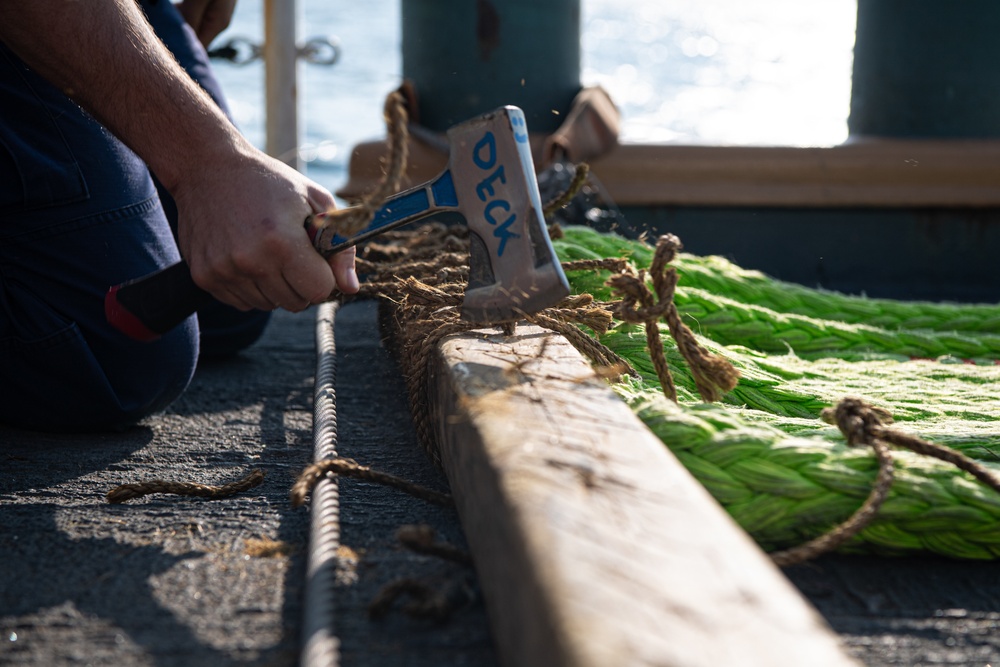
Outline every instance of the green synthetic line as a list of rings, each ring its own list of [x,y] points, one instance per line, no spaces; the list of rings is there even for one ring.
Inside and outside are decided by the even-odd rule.
[[[951,365],[924,361],[870,360],[847,363],[838,359],[805,360],[792,355],[769,355],[745,348],[727,347],[702,339],[702,343],[707,349],[728,359],[742,373],[739,385],[722,400],[728,404],[748,407],[785,417],[818,418],[821,410],[848,394],[862,396],[874,404],[890,409],[897,421],[925,421],[957,418],[973,422],[995,422],[1000,420],[1000,403],[994,387],[1000,387],[1000,366]],[[645,332],[635,325],[620,324],[600,338],[601,342],[630,361],[649,386],[656,387],[657,378],[645,344]],[[693,381],[664,324],[660,326],[668,361],[678,386],[687,390],[687,399],[696,400]]]
[[[730,514],[766,549],[788,548],[817,536],[849,517],[869,494],[878,468],[870,450],[847,448],[838,430],[818,420],[819,411],[850,394],[892,411],[899,429],[955,448],[1000,472],[1000,366],[953,363],[969,355],[970,343],[997,338],[988,327],[969,327],[962,336],[924,330],[918,332],[828,321],[807,312],[790,314],[739,301],[739,289],[716,294],[704,286],[723,291],[731,276],[747,273],[731,265],[721,265],[720,275],[676,291],[678,308],[709,350],[730,360],[741,372],[740,384],[717,405],[699,403],[689,371],[663,325],[661,331],[667,358],[678,389],[679,406],[662,397],[641,327],[620,323],[600,339],[635,366],[642,377],[615,386],[618,392]],[[846,550],[893,554],[927,551],[954,557],[982,559],[1000,557],[1000,495],[949,464],[910,453],[894,451],[897,475],[890,495],[876,521],[847,544]],[[637,242],[573,228],[555,245],[562,260],[628,256],[639,266],[648,264],[653,249]],[[610,298],[602,279],[592,272],[570,272],[574,290]],[[957,312],[995,318],[1000,308],[926,304],[925,312]],[[684,285],[688,266],[711,267],[713,262],[688,256],[675,262]],[[797,304],[825,299],[831,293],[795,286],[802,295]],[[858,299],[869,305],[887,303],[891,312],[905,312],[905,303]],[[693,305],[706,309],[697,324],[690,321]],[[915,356],[938,357],[938,361],[910,360]],[[808,328],[809,335],[781,333]],[[855,298],[835,295],[847,304]]]
[[[684,255],[675,262],[681,277],[675,295],[675,304],[685,323],[695,331],[725,345],[741,345],[765,352],[781,353],[791,350],[802,356],[833,356],[852,360],[874,354],[929,358],[948,356],[988,363],[1000,358],[1000,307],[979,307],[985,318],[993,318],[994,327],[962,332],[926,329],[920,330],[884,327],[873,325],[888,318],[870,310],[865,324],[826,319],[802,313],[805,303],[813,303],[836,294],[795,286],[799,294],[812,293],[809,299],[798,299],[798,312],[779,312],[771,308],[738,300],[745,290],[727,290],[730,286],[745,287],[746,283],[735,278],[738,272],[702,284],[715,284],[716,293],[690,284],[688,271],[690,266],[699,266],[701,276],[709,274],[710,263],[699,264],[691,255]],[[560,259],[595,259],[614,252],[630,257],[638,267],[646,267],[651,258],[651,249],[641,243],[619,238],[612,244],[609,236],[569,227],[564,238],[555,242]],[[578,271],[568,273],[575,292],[588,292],[601,299],[611,299],[610,289],[602,283],[608,274]],[[903,301],[873,300],[837,295],[841,301],[863,304],[895,304],[896,313],[908,307]],[[937,305],[940,316],[953,309],[955,321],[968,321],[968,313],[976,307]],[[712,259],[715,264],[734,266],[717,257]],[[778,286],[788,284],[770,281]]]
[[[809,288],[798,284],[776,280],[756,271],[746,270],[719,256],[701,257],[682,253],[674,262],[680,273],[680,286],[702,289],[715,294],[724,295],[743,303],[761,306],[779,312],[847,323],[861,323],[887,329],[910,329],[952,332],[976,332],[994,334],[1000,331],[1000,304],[968,304],[902,301],[851,296],[831,291]],[[587,227],[566,227],[564,238],[556,244],[576,245],[607,257],[631,256],[639,267],[647,266],[652,257],[652,248],[618,236],[598,233]]]
[[[870,451],[820,439],[790,435],[764,423],[751,424],[723,406],[703,404],[677,406],[655,391],[625,382],[616,387],[635,412],[752,537],[767,550],[791,547],[821,535],[857,510],[873,487],[878,465]],[[876,520],[849,543],[845,550],[893,554],[927,551],[954,557],[982,559],[1000,557],[1000,495],[945,463],[910,453],[895,451],[895,482]]]

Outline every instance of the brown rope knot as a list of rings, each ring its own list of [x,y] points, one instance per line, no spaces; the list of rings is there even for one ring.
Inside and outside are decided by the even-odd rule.
[[[872,406],[861,399],[853,397],[845,397],[834,408],[826,408],[820,413],[823,421],[838,426],[850,446],[871,446],[879,463],[879,470],[872,490],[860,508],[845,521],[824,534],[799,546],[770,554],[772,559],[777,565],[784,567],[800,563],[836,549],[869,525],[876,516],[889,493],[894,477],[893,459],[889,447],[882,438],[886,430],[883,425],[892,421],[891,414],[883,409]]]
[[[837,426],[846,439],[848,444],[852,446],[864,446],[884,436],[884,425],[892,423],[893,419],[889,411],[869,404],[857,397],[844,397],[836,406],[822,409],[820,416],[822,420],[829,424]]]
[[[616,314],[624,321],[635,324],[656,320],[667,316],[668,312],[673,306],[673,298],[678,279],[676,268],[668,265],[675,257],[682,243],[675,235],[667,234],[659,237],[649,271],[641,270],[637,271],[627,264],[617,275],[611,277],[607,282],[622,298],[618,305]],[[651,278],[655,294],[650,291],[646,280],[647,274]]]
[[[738,384],[739,373],[727,360],[706,350],[697,340],[694,334],[681,320],[674,303],[674,294],[678,281],[677,269],[669,265],[683,246],[676,235],[668,234],[659,237],[648,275],[653,285],[652,292],[646,280],[647,272],[635,270],[629,266],[606,282],[622,298],[615,306],[615,315],[624,321],[635,324],[643,323],[652,360],[665,395],[673,401],[677,401],[676,391],[660,338],[658,319],[664,319],[679,351],[689,366],[699,395],[707,402],[716,401]]]
[[[457,563],[471,565],[473,560],[468,552],[449,543],[437,540],[434,529],[426,524],[406,524],[397,529],[396,538],[400,543],[415,553],[434,556]]]
[[[820,416],[823,421],[837,426],[850,446],[871,446],[879,462],[879,471],[872,491],[860,509],[844,522],[825,534],[800,546],[771,554],[772,559],[781,567],[801,562],[835,549],[862,530],[874,519],[888,494],[894,477],[890,444],[906,448],[918,454],[929,456],[945,461],[972,475],[981,482],[1000,493],[1000,480],[989,469],[959,452],[945,446],[930,442],[886,426],[893,422],[892,415],[886,410],[872,405],[857,397],[844,397],[835,407],[823,409]]]
[[[319,460],[306,467],[299,476],[290,492],[290,499],[294,507],[301,506],[318,482],[327,475],[331,474],[379,484],[397,489],[418,498],[443,507],[453,507],[452,496],[419,485],[391,474],[376,470],[345,457]]]
[[[869,442],[880,441],[907,449],[921,455],[933,457],[951,464],[968,473],[984,484],[1000,493],[1000,478],[989,469],[978,462],[949,447],[928,441],[885,425],[892,422],[891,415],[885,410],[869,405],[861,399],[849,397],[841,400],[833,412],[838,426],[852,444],[866,441],[851,438],[867,437]],[[821,417],[828,422],[829,407],[821,413]],[[843,420],[838,416],[844,414]]]

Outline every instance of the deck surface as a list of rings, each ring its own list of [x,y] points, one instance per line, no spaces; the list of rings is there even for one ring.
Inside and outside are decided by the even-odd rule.
[[[59,666],[73,664],[162,665],[296,665],[298,653],[308,511],[291,507],[286,499],[290,483],[312,454],[311,423],[314,311],[297,315],[279,314],[263,340],[237,359],[200,370],[187,394],[170,410],[121,435],[56,436],[0,429],[0,665]],[[839,635],[849,654],[872,667],[931,665],[1000,665],[1000,565],[925,558],[895,560],[836,556],[793,568],[787,573]],[[348,567],[337,591],[337,628],[344,665],[495,665],[482,603],[476,599],[474,580],[470,601],[443,623],[412,619],[396,611],[378,623],[368,620],[364,609],[382,583],[405,574],[448,584],[469,579],[461,568],[401,550],[392,535],[400,523],[431,522],[443,538],[460,544],[462,537],[455,515],[382,487],[344,480],[341,484],[341,541],[359,556],[356,569]],[[341,453],[439,489],[446,484],[416,445],[398,372],[377,340],[373,305],[356,303],[337,314],[338,379],[337,386]],[[214,502],[155,496],[118,507],[104,503],[103,494],[118,483],[163,477],[210,483],[230,482],[255,466],[267,471],[266,484],[244,495]],[[247,554],[247,538],[267,538],[287,543],[294,551],[287,557],[261,558]]]
[[[0,608],[0,665],[56,666],[75,664],[158,665],[183,667],[245,665],[290,666],[298,663],[309,511],[289,505],[287,490],[311,457],[315,310],[296,315],[280,312],[260,342],[234,360],[200,369],[187,393],[169,410],[124,433],[63,437],[0,428]],[[347,480],[340,483],[341,542],[347,549],[337,589],[337,630],[343,667],[410,665],[492,665],[492,650],[484,610],[469,569],[403,550],[394,537],[399,524],[430,523],[442,538],[461,544],[462,535],[455,515],[387,488]],[[379,342],[371,303],[343,308],[337,320],[340,453],[441,490],[447,484],[416,444],[400,375]],[[446,622],[412,619],[395,609],[381,621],[368,620],[367,605],[385,582],[406,575],[441,585],[463,582],[469,598]],[[237,479],[256,466],[268,476],[262,486],[221,502],[153,495],[121,506],[104,503],[104,494],[117,484],[159,478],[217,484]],[[281,540],[291,551],[289,556],[255,557],[248,553],[246,539]]]

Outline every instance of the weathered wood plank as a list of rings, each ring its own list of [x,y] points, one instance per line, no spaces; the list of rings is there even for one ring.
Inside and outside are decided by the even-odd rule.
[[[613,200],[620,205],[700,205],[725,206],[886,207],[996,207],[1000,202],[1000,141],[868,139],[830,147],[639,145],[625,143],[590,165]]]
[[[901,207],[1000,207],[1000,140],[899,139],[867,138],[827,147],[621,144],[608,154],[593,160],[590,166],[613,201],[622,206],[702,206]],[[386,153],[385,141],[360,144],[352,155],[349,180],[337,194],[351,200],[370,190],[380,178]],[[443,153],[415,138],[409,144],[411,158],[404,186],[425,182],[435,177],[448,161]],[[533,145],[540,146],[542,137],[532,136]]]
[[[430,387],[442,457],[474,557],[491,616],[496,644],[506,665],[529,666],[719,665],[810,666],[853,664],[841,650],[834,635],[771,562],[668,451],[590,369],[579,353],[561,337],[537,328],[521,326],[514,338],[478,333],[450,337],[441,344],[439,364]]]

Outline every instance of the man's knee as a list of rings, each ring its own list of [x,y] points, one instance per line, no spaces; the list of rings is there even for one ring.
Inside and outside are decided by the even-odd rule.
[[[46,340],[29,341],[9,339],[0,342],[0,355],[4,364],[0,377],[0,422],[34,430],[69,431],[117,430],[135,423],[147,416],[165,408],[182,394],[192,378],[198,354],[197,328],[191,320],[154,343],[130,343],[102,350],[100,345],[91,345],[75,324]]]

